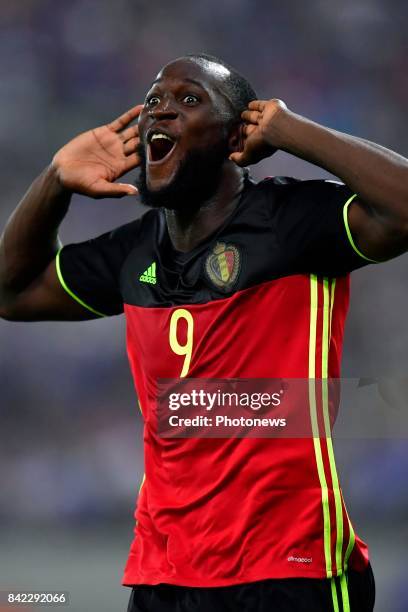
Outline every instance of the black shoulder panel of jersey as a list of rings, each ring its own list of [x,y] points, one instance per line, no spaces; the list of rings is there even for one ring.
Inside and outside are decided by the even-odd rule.
[[[61,255],[62,273],[70,289],[89,305],[105,314],[116,314],[123,311],[123,303],[145,307],[169,307],[183,304],[204,303],[229,296],[236,292],[264,282],[290,275],[312,273],[331,277],[344,275],[368,263],[356,253],[349,241],[343,219],[344,205],[354,196],[349,188],[335,181],[316,180],[304,181],[289,177],[271,177],[257,183],[248,178],[236,209],[220,227],[189,253],[179,253],[173,247],[168,233],[164,209],[151,210],[137,220],[93,240],[64,248]]]
[[[149,210],[140,218],[103,234],[98,237],[80,243],[64,246],[60,253],[60,270],[65,283],[72,294],[93,310],[105,316],[120,314],[123,310],[123,300],[119,283],[120,271],[127,256],[139,241],[144,228],[149,222],[155,211]]]
[[[359,256],[350,243],[344,221],[344,206],[355,194],[343,183],[331,180],[301,180],[285,177],[278,177],[274,179],[262,181],[263,188],[271,194],[270,200],[274,202],[268,207],[281,249],[291,260],[290,266],[294,273],[313,273],[329,277],[341,276],[369,264],[368,260]]]

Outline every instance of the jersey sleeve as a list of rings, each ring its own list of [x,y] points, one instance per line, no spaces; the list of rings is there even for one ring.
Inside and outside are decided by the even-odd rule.
[[[301,273],[311,273],[327,276],[341,276],[375,261],[365,256],[355,245],[348,223],[348,212],[357,196],[344,184],[336,181],[320,180],[299,181],[289,179],[288,183],[283,182],[278,189],[275,205],[271,208],[277,239],[282,249],[287,255],[294,270]]]
[[[139,219],[94,238],[80,243],[72,244],[62,247],[57,255],[56,262],[57,275],[62,286],[70,296],[96,317],[110,316],[119,314],[123,312],[123,301],[120,288],[120,274],[123,264],[133,245],[139,236],[141,223]]]

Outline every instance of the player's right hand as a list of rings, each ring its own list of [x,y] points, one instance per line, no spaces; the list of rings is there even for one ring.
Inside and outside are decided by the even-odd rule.
[[[60,184],[67,190],[95,198],[114,197],[122,197],[126,195],[137,195],[137,189],[133,185],[114,182],[120,177],[140,165],[140,159],[135,149],[139,143],[139,133],[137,124],[129,127],[130,123],[138,117],[144,105],[137,105],[110,123],[82,133],[62,147],[55,155],[52,162],[52,166],[55,170]]]

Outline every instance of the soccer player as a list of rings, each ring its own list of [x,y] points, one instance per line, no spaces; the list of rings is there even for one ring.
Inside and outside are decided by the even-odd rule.
[[[374,609],[374,582],[366,545],[354,532],[339,486],[331,440],[315,428],[313,437],[298,439],[232,438],[160,438],[153,420],[158,378],[288,378],[323,379],[339,377],[343,332],[349,296],[349,272],[372,262],[385,261],[406,251],[408,243],[408,160],[376,144],[329,129],[291,112],[280,99],[259,100],[248,81],[221,60],[204,55],[182,57],[165,65],[152,84],[144,102],[111,123],[81,134],[60,149],[15,210],[2,235],[0,257],[0,316],[11,321],[90,319],[126,313],[129,358],[144,419],[145,477],[137,504],[135,534],[122,582],[132,588],[128,611],[244,611],[365,612]],[[151,207],[141,218],[91,240],[61,248],[56,234],[75,192],[98,198],[138,194],[135,186],[115,181],[139,166],[138,192],[142,201]],[[255,183],[245,168],[274,153],[279,148],[322,167],[340,178],[342,182],[274,177]],[[317,402],[310,397],[310,415],[317,423]]]

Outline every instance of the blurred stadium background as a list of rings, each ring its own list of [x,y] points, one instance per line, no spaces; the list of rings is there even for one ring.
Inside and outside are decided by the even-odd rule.
[[[187,52],[203,51],[222,56],[250,78],[261,97],[281,97],[293,110],[330,126],[364,137],[408,155],[408,42],[407,33],[408,5],[402,0],[312,0],[306,3],[269,0],[207,0],[203,2],[123,0],[73,0],[64,3],[47,0],[1,1],[0,6],[0,179],[1,183],[0,222],[2,226],[27,187],[59,147],[77,133],[106,122],[142,99],[149,83],[163,63]],[[77,324],[12,324],[0,320],[0,543],[0,588],[70,590],[72,612],[124,610],[129,594],[119,583],[133,529],[133,508],[143,470],[141,422],[125,354],[123,317]],[[407,568],[408,522],[408,445],[406,440],[356,440],[337,443],[338,465],[349,509],[358,533],[369,542],[378,591],[376,612],[402,612],[408,609]],[[407,376],[408,357],[406,256],[378,267],[373,266],[353,274],[351,309],[347,328],[343,376]],[[135,200],[90,201],[77,196],[61,231],[62,242],[81,241],[132,219],[141,212]],[[325,176],[322,170],[280,153],[252,171],[256,177],[275,174],[312,178]]]

